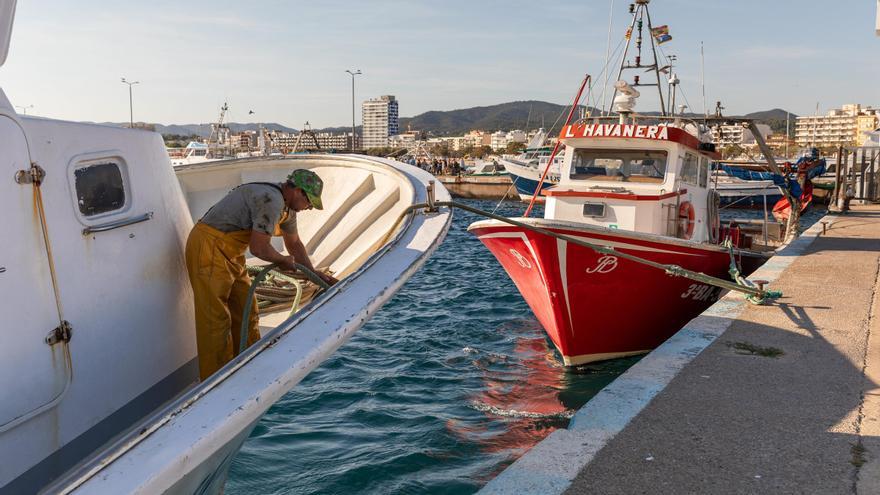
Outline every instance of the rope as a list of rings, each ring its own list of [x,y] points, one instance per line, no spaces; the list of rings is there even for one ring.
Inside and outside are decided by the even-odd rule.
[[[488,212],[461,203],[451,202],[436,202],[436,206],[455,207],[482,216],[515,226],[590,249],[597,253],[610,255],[628,260],[661,270],[670,275],[685,278],[724,289],[739,292],[752,297],[751,302],[758,304],[768,299],[774,299],[782,296],[780,292],[764,290],[755,286],[740,275],[739,279],[745,281],[744,283],[730,281],[686,269],[678,265],[664,264],[642,258],[607,247],[595,244],[567,235],[558,233]],[[418,204],[409,208],[414,209]]]
[[[261,268],[253,267],[247,267],[249,272],[258,271],[252,280],[245,304],[240,332],[239,354],[247,348],[247,338],[249,326],[249,319],[252,309],[253,302],[260,283],[269,276],[271,271],[277,268],[277,264],[271,264]],[[291,313],[295,312],[301,298],[302,288],[298,280],[280,273],[276,273],[272,276],[288,282],[292,281],[296,287],[296,294],[291,298],[285,297],[283,288],[261,288],[265,295],[262,302],[271,303],[260,306],[261,302],[258,301],[258,308],[266,309],[270,307],[274,309],[282,309],[290,300],[294,301]],[[298,263],[294,263],[295,267],[310,280],[324,290],[328,290],[330,286],[319,277],[313,271]]]
[[[730,258],[730,265],[728,271],[732,279],[736,281],[736,283],[744,287],[756,288],[755,284],[742,276],[735,259],[732,239],[728,236],[722,244],[723,247],[727,247]],[[777,299],[783,295],[781,291],[767,290],[769,291],[761,291],[762,295],[747,295],[745,299],[756,305],[763,305],[766,301]]]

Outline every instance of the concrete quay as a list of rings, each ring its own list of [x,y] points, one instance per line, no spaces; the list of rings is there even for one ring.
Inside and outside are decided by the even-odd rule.
[[[488,484],[481,493],[603,493],[773,493],[880,494],[880,293],[880,205],[856,207],[842,216],[825,216],[826,233],[818,222],[750,278],[770,280],[769,287],[783,291],[784,296],[773,305],[751,306],[738,294],[729,294],[596,395],[575,416],[566,430],[557,430]]]
[[[509,176],[505,175],[495,176],[463,175],[464,176],[442,175],[438,175],[437,178],[443,184],[453,197],[457,198],[478,199],[502,199],[519,200],[518,194]]]

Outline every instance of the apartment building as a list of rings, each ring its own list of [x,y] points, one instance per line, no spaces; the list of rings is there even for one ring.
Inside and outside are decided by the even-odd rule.
[[[364,149],[389,146],[389,137],[399,134],[399,123],[398,102],[393,95],[384,95],[377,98],[371,99],[363,102],[362,106],[363,124],[363,134],[362,138]]]
[[[499,131],[491,134],[490,145],[493,151],[502,151],[511,143],[526,143],[528,139],[527,134],[521,130],[514,130],[509,132]]]
[[[720,125],[712,128],[713,141],[717,146],[722,147],[734,145],[743,146],[754,146],[757,144],[751,131],[740,125]],[[765,140],[771,135],[772,131],[768,125],[764,124],[756,124],[757,129]]]
[[[800,147],[813,146],[822,147],[835,146],[852,146],[864,141],[864,129],[877,122],[877,118],[880,113],[880,109],[869,107],[862,108],[860,104],[847,104],[838,109],[829,110],[826,115],[797,117],[796,121],[795,140]]]
[[[876,110],[872,113],[866,113],[858,116],[856,123],[856,146],[865,146],[870,140],[871,133],[879,129],[880,129],[880,110]]]

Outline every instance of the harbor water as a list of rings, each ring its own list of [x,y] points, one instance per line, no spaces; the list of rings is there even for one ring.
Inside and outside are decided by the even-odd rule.
[[[565,370],[548,339],[506,273],[479,241],[465,229],[479,217],[457,210],[448,237],[429,261],[350,341],[269,410],[232,464],[226,490],[228,494],[350,493],[472,493],[553,430],[566,426],[572,414],[598,391],[635,362],[637,358],[584,367],[575,373]],[[520,216],[526,207],[518,202],[504,202],[496,213],[511,216]],[[496,201],[465,200],[469,205],[492,211]]]
[[[404,493],[409,494],[472,493],[555,429],[564,428],[575,411],[640,358],[628,358],[567,370],[512,282],[491,254],[465,228],[479,217],[457,210],[448,237],[422,269],[351,340],[268,411],[233,462],[225,492],[231,494],[346,493]],[[496,212],[506,216],[520,216],[526,207],[519,202],[504,202]],[[497,205],[494,201],[464,200],[472,206],[490,211]],[[816,208],[803,219],[806,225],[822,216]]]

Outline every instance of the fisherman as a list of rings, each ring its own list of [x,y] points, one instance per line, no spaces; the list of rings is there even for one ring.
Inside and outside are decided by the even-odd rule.
[[[303,169],[291,172],[284,183],[255,182],[238,186],[212,207],[193,228],[187,240],[185,256],[190,280],[194,293],[197,347],[201,380],[206,379],[238,353],[243,313],[251,281],[245,266],[245,253],[248,248],[254,256],[288,270],[296,269],[294,263],[298,263],[313,271],[329,285],[338,282],[333,276],[315,271],[297,231],[296,213],[313,208],[323,210],[321,198],[323,182],[315,172]],[[259,339],[257,302],[255,296],[248,322],[247,346],[251,345]],[[272,236],[281,236],[290,255],[285,256],[274,249],[270,242]]]

